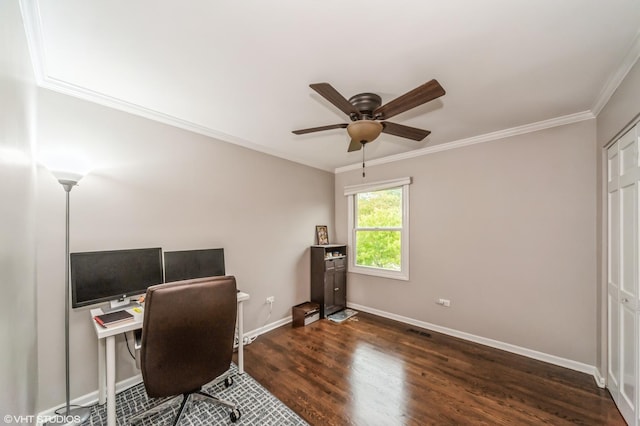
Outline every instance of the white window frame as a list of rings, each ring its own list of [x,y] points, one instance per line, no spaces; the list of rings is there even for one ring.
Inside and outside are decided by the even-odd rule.
[[[348,269],[349,272],[399,280],[409,280],[409,186],[412,182],[410,177],[358,185],[346,186],[343,193],[347,196],[348,220],[348,256],[349,260]],[[358,193],[369,192],[394,188],[402,187],[402,219],[401,242],[401,266],[400,271],[393,271],[380,268],[356,265],[355,241],[356,243],[356,218],[355,211],[356,203],[355,198]],[[385,228],[377,228],[381,231]]]

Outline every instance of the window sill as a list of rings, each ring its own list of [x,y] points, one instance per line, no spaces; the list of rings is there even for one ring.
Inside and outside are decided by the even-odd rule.
[[[356,266],[349,266],[348,271],[349,273],[353,273],[373,276],[404,281],[408,281],[409,279],[408,273],[399,271],[389,271],[376,268],[371,268]]]

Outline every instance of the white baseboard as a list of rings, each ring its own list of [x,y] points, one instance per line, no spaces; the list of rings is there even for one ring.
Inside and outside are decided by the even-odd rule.
[[[245,344],[249,344],[252,342],[260,335],[268,332],[284,325],[292,322],[292,316],[288,316],[279,320],[256,329],[245,333],[244,334],[245,341],[249,341],[250,342]]]
[[[606,386],[606,381],[605,379],[598,368],[594,367],[594,378],[598,387],[603,388],[607,387]]]
[[[348,303],[348,307],[411,325],[427,329],[487,346],[502,350],[570,369],[592,375],[598,387],[605,387],[605,381],[596,367],[576,361],[556,356],[511,344],[487,338],[426,322],[398,315],[361,305],[352,303]]]
[[[590,365],[544,353],[530,349],[471,334],[402,316],[361,305],[352,303],[348,303],[349,308],[370,313],[382,317],[423,328],[506,351],[570,369],[592,375],[598,387],[605,388],[605,380],[596,367]],[[251,343],[260,335],[292,322],[292,317],[288,316],[279,320],[245,333],[243,337]],[[71,400],[71,404],[85,406],[92,405],[98,402],[98,390]],[[142,382],[142,375],[137,375],[116,383],[116,393],[138,384]],[[65,405],[61,405],[38,413],[40,417],[53,416],[57,410]]]

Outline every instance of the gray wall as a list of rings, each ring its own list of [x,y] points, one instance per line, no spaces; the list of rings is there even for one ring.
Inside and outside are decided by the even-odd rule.
[[[0,275],[4,295],[0,303],[3,355],[0,359],[1,414],[32,414],[64,401],[63,295],[64,287],[64,192],[47,170],[35,169],[32,152],[37,131],[40,148],[66,149],[87,154],[98,166],[72,191],[71,251],[150,246],[178,249],[225,246],[228,272],[236,274],[240,287],[251,294],[245,313],[247,331],[289,316],[290,306],[308,298],[308,251],[316,224],[329,224],[332,241],[346,241],[346,206],[342,186],[362,182],[359,171],[342,173],[333,175],[52,92],[35,88],[17,2],[0,2],[0,98],[0,197],[11,202],[0,203]],[[640,112],[640,67],[636,64],[595,122],[585,122],[367,169],[368,181],[412,175],[411,200],[411,280],[406,282],[350,275],[348,301],[516,345],[606,368],[606,284],[603,280],[604,226],[602,200],[603,146]],[[72,398],[96,390],[97,347],[86,309],[71,312]],[[138,374],[120,339],[118,343],[118,381]],[[264,297],[275,295],[274,311],[269,319]],[[441,296],[452,300],[451,309],[433,303]]]
[[[42,89],[39,93],[39,147],[44,151],[51,148],[83,155],[96,163],[96,168],[71,191],[71,252],[161,246],[166,250],[224,247],[227,272],[236,276],[239,288],[249,293],[252,299],[245,303],[245,331],[251,331],[290,315],[291,306],[309,299],[308,247],[314,243],[315,224],[327,224],[333,229],[333,174],[297,164],[98,105]],[[63,350],[60,344],[63,334],[64,230],[64,191],[48,171],[41,168],[38,174],[38,256],[39,346],[47,349],[39,354],[40,410],[63,402]],[[87,309],[77,309],[71,313],[71,398],[97,390],[97,351],[95,334]],[[123,380],[138,373],[121,339],[117,343],[117,380]],[[276,296],[270,319],[265,299]]]
[[[394,314],[592,365],[596,362],[596,313],[595,158],[595,119],[584,122],[368,168],[366,180],[372,182],[406,176],[414,177],[410,192],[410,281],[398,281],[349,273],[348,301]],[[360,169],[336,174],[336,223],[338,240],[347,241],[345,185],[362,183]],[[439,298],[451,299],[451,308],[445,308],[434,303]]]
[[[607,227],[606,208],[606,151],[604,147],[628,125],[636,120],[640,111],[640,64],[636,62],[607,104],[597,116],[597,156],[596,165],[598,177],[596,191],[598,195],[597,200],[598,226],[597,230],[598,240],[598,277],[599,283],[597,295],[598,299],[598,341],[600,345],[600,350],[598,354],[598,364],[602,376],[606,378],[607,348],[607,289],[606,268],[607,238],[606,231]]]
[[[35,168],[32,154],[35,137],[33,124],[35,120],[35,85],[17,1],[2,1],[0,5],[0,200],[0,286],[2,293],[0,304],[0,415],[34,415],[35,411],[37,390],[36,335],[36,299],[35,254],[36,246],[35,223]]]

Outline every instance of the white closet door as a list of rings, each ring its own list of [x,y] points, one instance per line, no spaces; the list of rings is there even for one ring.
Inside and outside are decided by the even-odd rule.
[[[639,375],[639,344],[638,333],[640,329],[638,310],[640,304],[638,287],[639,267],[639,211],[640,195],[639,191],[640,169],[638,153],[638,135],[635,127],[617,141],[608,151],[608,203],[609,231],[608,266],[608,304],[609,338],[608,387],[627,423],[631,425],[638,425]]]
[[[608,294],[607,302],[608,312],[608,374],[607,386],[614,400],[618,401],[619,397],[620,375],[620,341],[619,336],[620,332],[619,287],[620,245],[619,168],[618,142],[608,149]]]

